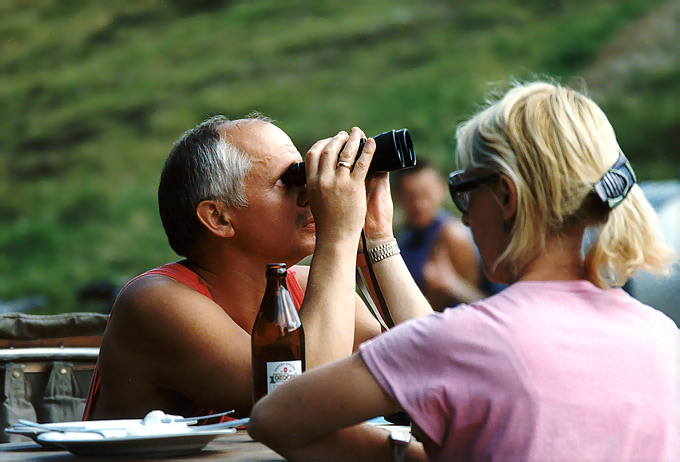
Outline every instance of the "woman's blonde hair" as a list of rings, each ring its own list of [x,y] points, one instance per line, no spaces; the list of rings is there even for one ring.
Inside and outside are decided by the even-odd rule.
[[[617,161],[622,153],[611,125],[602,110],[591,100],[579,92],[556,83],[540,82],[521,83],[515,82],[500,100],[490,103],[488,107],[457,128],[457,152],[461,167],[468,169],[478,169],[507,174],[514,182],[518,195],[517,211],[512,226],[511,242],[495,264],[507,263],[514,278],[520,270],[546,250],[547,237],[560,235],[576,223],[600,227],[599,234],[586,251],[584,265],[588,278],[599,287],[620,286],[639,269],[666,272],[673,253],[662,243],[655,213],[638,186],[634,185],[624,200],[612,209],[594,193],[593,186]]]

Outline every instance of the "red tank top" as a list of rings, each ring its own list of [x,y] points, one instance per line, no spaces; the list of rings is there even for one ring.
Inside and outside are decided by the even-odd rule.
[[[148,271],[134,278],[125,285],[121,292],[136,280],[147,275],[161,275],[169,277],[181,283],[186,285],[212,300],[213,299],[206,284],[200,281],[198,275],[180,263],[171,263]],[[90,420],[92,409],[98,398],[100,389],[100,381],[97,363],[94,370],[83,415],[82,420]],[[288,288],[296,308],[299,310],[304,296],[304,293],[296,278],[296,274],[294,270],[288,268],[286,280]],[[211,410],[202,409],[198,408],[193,415],[207,415],[213,413]],[[219,421],[225,421],[232,420],[232,418],[224,415]],[[113,316],[113,310],[110,315]]]

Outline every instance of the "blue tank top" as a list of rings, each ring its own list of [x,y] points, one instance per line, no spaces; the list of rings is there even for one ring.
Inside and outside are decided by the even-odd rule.
[[[398,242],[401,252],[402,257],[405,263],[416,283],[422,290],[425,290],[423,271],[424,264],[430,256],[436,240],[442,227],[449,217],[446,213],[440,212],[430,225],[424,228],[407,228],[399,234]]]
[[[408,269],[418,286],[422,291],[426,290],[424,281],[423,270],[425,263],[432,253],[435,242],[444,224],[451,216],[445,212],[440,212],[433,222],[428,227],[419,229],[413,228],[407,228],[402,231],[397,239],[401,250],[402,257]],[[489,281],[482,267],[481,271],[480,288],[489,295],[497,293],[504,289],[505,285],[500,284]],[[460,302],[455,300],[450,301],[452,307]]]

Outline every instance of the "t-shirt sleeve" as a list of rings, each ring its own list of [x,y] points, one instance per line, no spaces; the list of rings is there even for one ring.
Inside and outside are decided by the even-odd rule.
[[[464,304],[441,313],[436,313],[400,324],[383,334],[360,345],[360,354],[369,371],[383,390],[402,407],[412,420],[435,444],[441,446],[451,428],[453,417],[465,419],[469,412],[468,406],[471,396],[488,375],[489,367],[493,367],[483,345],[488,338],[488,331],[476,310]]]
[[[446,402],[446,395],[439,380],[442,364],[436,357],[440,348],[437,331],[442,315],[437,313],[401,324],[379,336],[360,345],[360,354],[370,372],[384,391],[397,402],[425,434],[437,445],[441,445],[446,431],[448,418],[448,406]]]

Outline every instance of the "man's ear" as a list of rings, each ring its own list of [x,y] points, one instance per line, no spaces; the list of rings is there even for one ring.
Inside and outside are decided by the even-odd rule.
[[[234,229],[228,209],[222,204],[214,200],[205,200],[198,204],[196,211],[197,217],[202,224],[207,228],[207,230],[220,237],[230,237],[234,235]]]
[[[498,197],[501,203],[504,221],[510,222],[514,219],[517,209],[518,195],[516,186],[513,180],[506,174],[501,174],[498,183]]]

